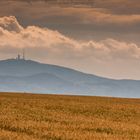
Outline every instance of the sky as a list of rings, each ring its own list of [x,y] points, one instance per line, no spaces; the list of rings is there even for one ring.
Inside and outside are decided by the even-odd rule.
[[[95,74],[100,76],[118,79],[135,79],[140,80],[140,38],[140,0],[78,0],[80,1],[74,0],[35,0],[1,0],[0,3],[0,59],[4,59],[16,57],[17,54],[22,52],[25,48],[27,59],[32,59],[40,62],[64,66],[72,68],[88,73]]]

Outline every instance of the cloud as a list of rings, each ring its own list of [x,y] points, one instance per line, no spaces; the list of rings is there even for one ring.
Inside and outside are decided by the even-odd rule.
[[[84,16],[81,16],[83,20],[84,23],[92,23],[90,24],[95,23],[100,25],[111,24],[117,25],[121,26],[119,25],[123,26],[125,25],[126,27],[126,24],[129,25],[140,23],[140,15],[134,15],[136,14],[130,15],[120,14],[122,15],[114,14],[110,13],[101,11],[99,10],[93,10],[93,11],[85,13],[85,14],[82,15]]]
[[[20,26],[17,20],[14,16],[9,16],[11,17],[6,17],[0,18],[0,27],[4,29],[3,30],[11,31],[15,32],[19,32],[23,29],[22,26]]]
[[[50,14],[49,16],[56,17],[64,17],[68,16],[71,21],[68,22],[72,23],[70,22],[85,24],[91,24],[95,25],[95,24],[99,26],[102,25],[109,25],[114,26],[112,25],[119,26],[134,25],[140,23],[140,14],[119,14],[113,13],[107,9],[101,8],[68,8],[61,8],[61,10],[58,6],[56,9],[52,8],[48,9],[48,10]],[[72,19],[74,20],[71,20]]]
[[[30,25],[34,25],[42,27],[48,27],[52,29],[57,30],[62,33],[73,38],[78,39],[92,40],[93,35],[95,40],[99,40],[109,38],[113,38],[119,40],[131,41],[139,43],[139,39],[138,37],[140,33],[139,25],[140,23],[140,9],[139,0],[131,1],[133,0],[94,0],[94,5],[92,8],[88,6],[83,6],[75,7],[71,5],[62,5],[51,3],[53,4],[47,4],[51,2],[49,0],[48,3],[43,0],[36,0],[38,1],[29,0],[33,3],[27,3],[28,0],[24,1],[15,0],[15,3],[10,0],[5,1],[0,1],[0,16],[7,16],[12,15],[16,16],[18,20],[23,27],[26,27]]]
[[[65,59],[67,58],[78,59],[82,59],[90,57],[90,58],[99,60],[102,59],[111,59],[114,57],[118,59],[131,58],[136,59],[140,59],[140,49],[136,44],[132,43],[121,42],[113,39],[109,39],[98,41],[98,42],[93,40],[89,41],[78,41],[67,37],[57,31],[54,31],[46,28],[42,28],[35,26],[28,26],[27,28],[23,28],[17,21],[15,17],[11,16],[9,17],[1,17],[0,20],[0,46],[1,52],[2,54],[2,50],[10,48],[16,49],[23,48],[32,49],[33,53],[34,52],[39,49],[42,50],[42,49],[47,53],[46,57],[51,57],[51,56]]]
[[[116,13],[109,9],[104,8],[88,7],[74,8],[76,7],[58,7],[60,6],[48,7],[46,11],[46,5],[42,6],[42,10],[40,10],[40,13],[37,13],[36,12],[37,6],[36,8],[36,4],[32,10],[26,10],[32,13],[36,13],[36,17],[37,18],[41,19],[44,17],[50,20],[49,22],[53,22],[54,24],[57,20],[58,23],[73,24],[91,24],[102,25],[106,25],[111,24],[111,26],[116,25],[122,25],[122,26],[134,25],[138,23],[140,23],[140,13],[134,13],[130,14],[124,13],[118,14],[116,11]],[[34,18],[34,15],[33,16]],[[65,20],[66,19],[68,20]]]
[[[0,2],[1,6],[2,4],[0,11],[0,15],[7,15],[11,14],[15,15],[19,17],[22,16],[22,18],[28,18],[28,20],[30,20],[41,19],[39,20],[46,18],[44,19],[50,20],[47,22],[56,23],[54,22],[63,23],[67,23],[65,24],[72,23],[88,23],[92,24],[97,23],[102,25],[102,23],[105,24],[112,24],[112,23],[116,25],[118,24],[122,24],[126,26],[126,24],[135,24],[140,23],[140,10],[139,1],[135,0],[135,2],[131,0],[110,0],[106,1],[100,0],[94,0],[94,6],[92,7],[76,7],[76,9],[73,5],[69,4],[70,6],[65,5],[65,3],[61,8],[61,4],[55,4],[55,2],[52,2],[46,1],[46,3],[42,0],[35,1],[29,0],[33,3],[31,5],[25,2],[28,2],[26,1],[21,1],[23,0],[14,2],[8,1],[4,1]],[[86,5],[86,1],[83,1],[85,4]],[[56,3],[60,3],[58,2],[56,2]],[[136,11],[136,12],[133,11],[137,10]],[[67,20],[64,19],[68,18],[67,19]],[[63,2],[66,3],[68,2]]]

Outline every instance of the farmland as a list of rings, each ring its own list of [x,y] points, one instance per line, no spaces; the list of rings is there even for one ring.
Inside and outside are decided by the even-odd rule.
[[[0,140],[63,140],[132,140],[140,140],[140,99],[125,99],[119,98],[99,97],[77,96],[52,95],[30,94],[7,93],[0,93]]]

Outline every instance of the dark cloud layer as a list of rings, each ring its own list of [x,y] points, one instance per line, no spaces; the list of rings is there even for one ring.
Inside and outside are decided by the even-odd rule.
[[[70,4],[69,0],[63,4],[61,0],[59,5],[56,1],[40,0],[11,0],[2,0],[0,3],[1,6],[0,11],[0,16],[8,16],[12,15],[16,16],[21,23],[24,27],[30,25],[35,25],[43,27],[47,27],[58,30],[63,33],[69,36],[80,39],[90,39],[94,38],[98,40],[103,39],[107,37],[113,37],[117,39],[125,39],[126,42],[130,40],[139,43],[139,41],[137,38],[140,32],[140,3],[138,0],[133,1],[131,0],[106,0],[108,1],[100,0],[91,0],[93,3],[92,8],[88,1],[86,4],[85,0],[81,0],[84,4],[78,7],[79,6],[73,7],[81,2],[74,4]]]
[[[110,11],[114,13],[121,14],[139,14],[140,12],[140,4],[139,0],[34,0],[36,1],[32,0],[17,0],[22,2],[23,2],[23,1],[28,3],[29,4],[34,4],[36,2],[44,2],[49,5],[51,6],[54,5],[58,5],[62,7],[77,7],[75,8],[83,7],[87,7],[98,8],[107,9],[105,10]]]

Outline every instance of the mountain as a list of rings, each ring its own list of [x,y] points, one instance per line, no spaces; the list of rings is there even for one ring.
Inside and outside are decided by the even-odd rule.
[[[34,61],[30,60],[18,59],[9,59],[7,60],[1,60],[0,63],[0,91],[9,92],[22,92],[43,93],[53,93],[64,94],[85,95],[107,96],[122,97],[135,97],[139,98],[140,96],[140,81],[132,80],[117,80],[105,78],[90,74],[83,73],[72,69],[48,64],[44,64]]]

